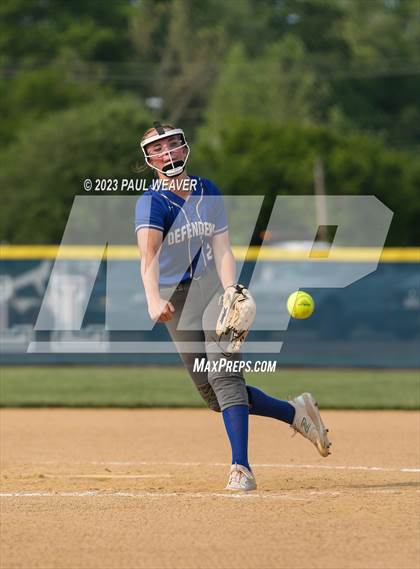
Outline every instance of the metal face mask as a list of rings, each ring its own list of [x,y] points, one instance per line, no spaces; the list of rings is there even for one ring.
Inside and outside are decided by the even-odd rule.
[[[165,131],[160,123],[154,123],[154,127],[158,134],[149,137],[141,142],[141,146],[147,165],[168,177],[173,177],[178,175],[184,171],[189,155],[190,149],[186,141],[183,130],[178,128]],[[178,137],[180,142],[174,141],[174,146],[160,152],[151,154],[146,149],[147,146],[158,141],[161,141],[174,136]],[[150,162],[150,159],[167,155],[169,156],[169,162],[160,169],[155,165]],[[182,148],[187,148],[187,153],[184,159],[174,159],[172,154]]]

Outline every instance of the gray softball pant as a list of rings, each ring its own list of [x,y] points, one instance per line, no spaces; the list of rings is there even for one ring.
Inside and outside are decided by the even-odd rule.
[[[242,359],[241,354],[237,353],[230,356],[225,356],[219,344],[219,340],[215,332],[216,324],[220,309],[218,302],[223,290],[217,272],[213,270],[205,273],[203,277],[182,283],[175,288],[162,288],[160,292],[163,299],[171,301],[175,309],[172,319],[165,324],[176,346],[178,352],[198,391],[210,409],[220,412],[234,405],[249,405],[245,381],[241,371],[231,372],[219,368],[219,360],[227,358],[233,361]],[[194,362],[202,359],[209,363],[210,371],[198,371],[194,369]]]

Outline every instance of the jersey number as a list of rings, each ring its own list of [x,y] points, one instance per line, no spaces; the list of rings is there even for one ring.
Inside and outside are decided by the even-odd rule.
[[[206,249],[206,256],[207,260],[211,261],[213,258],[213,253],[211,245],[208,243],[207,242]]]

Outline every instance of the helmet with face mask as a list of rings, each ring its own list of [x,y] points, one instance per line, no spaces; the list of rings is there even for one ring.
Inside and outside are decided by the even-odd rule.
[[[158,134],[152,135],[141,141],[141,146],[147,165],[168,177],[173,177],[181,174],[184,170],[189,156],[190,150],[185,137],[183,130],[176,128],[169,130],[165,130],[163,126],[158,122],[154,122],[154,128]],[[164,140],[173,136],[179,137],[179,144],[166,150],[152,154],[148,152],[146,147],[152,143]],[[150,162],[151,159],[165,155],[168,154],[169,158],[169,162],[160,169]],[[173,152],[177,151],[182,148],[186,148],[187,152],[184,159],[178,159],[174,160],[172,156]]]

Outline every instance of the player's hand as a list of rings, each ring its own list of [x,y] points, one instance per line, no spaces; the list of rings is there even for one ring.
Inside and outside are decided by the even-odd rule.
[[[175,309],[171,302],[161,298],[149,303],[148,308],[149,315],[152,320],[158,322],[165,322],[171,319],[175,310]]]

